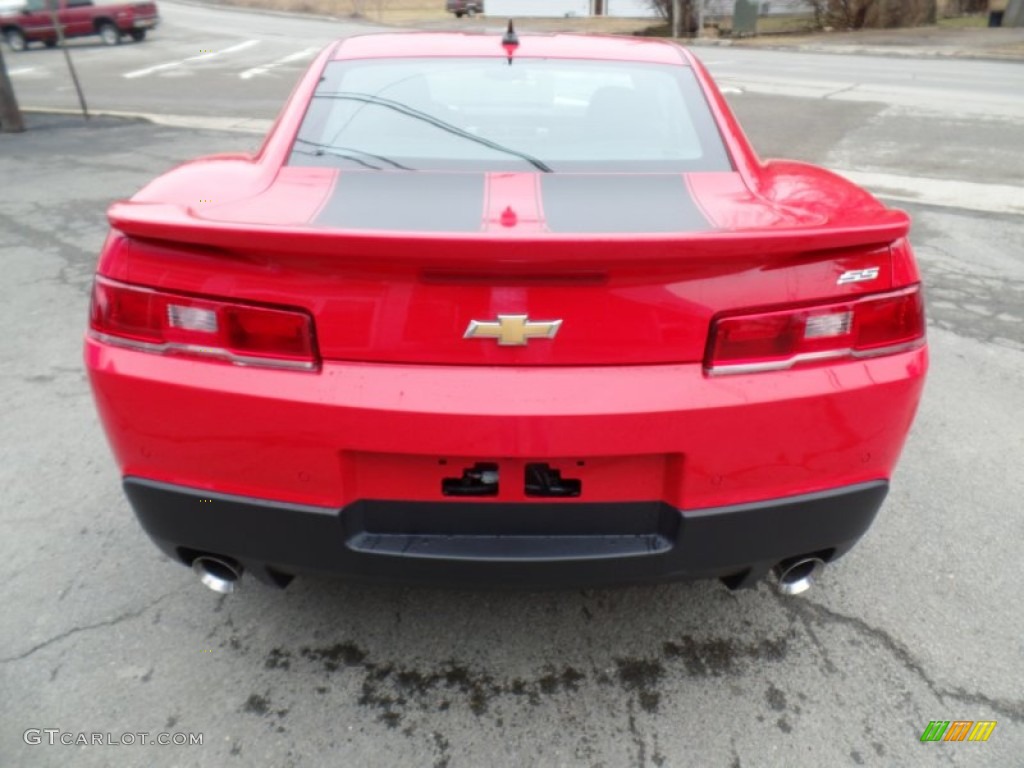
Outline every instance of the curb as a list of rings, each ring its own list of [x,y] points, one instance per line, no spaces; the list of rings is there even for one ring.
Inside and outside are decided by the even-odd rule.
[[[952,59],[1002,61],[1024,61],[1024,52],[1018,53],[959,48],[949,48],[903,45],[877,45],[846,43],[794,43],[776,42],[767,37],[754,38],[765,42],[752,42],[753,39],[731,40],[699,38],[685,41],[685,46],[694,48],[712,47],[733,48],[740,50],[765,50],[801,53],[840,55],[864,55],[893,58]]]
[[[262,135],[266,134],[274,120],[258,118],[236,118],[204,116],[171,115],[113,110],[90,110],[89,117],[109,117],[113,118],[142,120],[155,125],[178,128],[185,128]],[[21,111],[27,113],[81,116],[81,110],[77,109],[49,107],[22,107]]]
[[[218,2],[203,2],[199,0],[168,0],[168,4],[175,4],[210,10],[221,10],[239,13],[295,19],[303,19],[345,23],[370,27],[393,29],[391,26],[363,18],[347,16],[337,16],[291,11],[286,11],[239,6]]]
[[[1000,53],[963,50],[947,50],[906,47],[870,46],[820,45],[806,44],[791,46],[780,44],[758,44],[752,45],[742,43],[734,46],[739,49],[757,49],[833,55],[863,55],[892,58],[916,58],[933,60],[942,59],[1005,61],[1024,61],[1024,54]]]

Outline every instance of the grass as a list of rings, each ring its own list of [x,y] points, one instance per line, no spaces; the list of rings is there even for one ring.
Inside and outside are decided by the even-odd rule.
[[[757,35],[775,35],[804,34],[817,31],[812,15],[802,14],[767,16],[759,18],[757,28]],[[705,34],[710,36],[730,37],[732,32],[732,17],[711,17],[705,20]],[[670,30],[669,25],[652,20],[653,26],[639,33],[651,36],[669,36]]]
[[[301,12],[337,17],[361,17],[371,21],[399,25],[408,24],[412,22],[445,20],[452,17],[445,9],[445,0],[231,0],[221,0],[226,4],[271,10]]]
[[[988,14],[973,14],[971,15],[959,16],[947,18],[940,18],[937,22],[938,26],[944,28],[972,28],[987,27],[988,23]]]
[[[813,15],[804,14],[765,16],[758,19],[757,30],[759,35],[798,34],[817,31]]]

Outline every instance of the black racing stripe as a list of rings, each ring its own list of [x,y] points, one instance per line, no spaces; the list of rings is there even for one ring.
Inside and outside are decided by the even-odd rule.
[[[485,185],[485,174],[387,171],[354,171],[341,173],[331,196],[314,223],[320,226],[350,229],[450,232],[479,231],[482,226]]]
[[[682,175],[606,175],[590,174],[568,175],[550,174],[542,177],[542,207],[548,228],[553,232],[620,233],[686,232],[707,230],[713,228],[693,199]]]

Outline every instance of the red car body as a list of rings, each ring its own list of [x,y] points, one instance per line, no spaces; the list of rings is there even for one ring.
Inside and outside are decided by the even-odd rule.
[[[103,426],[146,532],[172,557],[186,564],[207,556],[281,585],[299,570],[333,571],[350,577],[465,583],[599,584],[721,576],[731,587],[753,584],[777,564],[843,555],[867,529],[882,501],[917,406],[928,367],[919,274],[907,239],[908,217],[826,170],[798,163],[759,160],[701,63],[672,43],[617,38],[523,37],[506,65],[498,37],[420,33],[352,38],[326,48],[300,82],[257,155],[210,156],[173,170],[109,211],[111,232],[99,260],[85,359]],[[328,67],[392,59],[457,61],[494,59],[513,69],[535,59],[689,70],[726,152],[724,171],[553,174],[535,168],[483,172],[408,172],[291,164],[296,138]]]

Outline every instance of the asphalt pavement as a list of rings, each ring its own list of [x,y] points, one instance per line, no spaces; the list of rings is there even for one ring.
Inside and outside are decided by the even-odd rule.
[[[791,156],[859,174],[878,194],[910,211],[927,292],[932,369],[920,411],[884,509],[866,538],[803,598],[781,599],[768,585],[735,594],[712,582],[614,590],[490,592],[363,586],[307,575],[279,593],[246,579],[237,595],[218,598],[154,548],[131,516],[94,411],[79,358],[90,280],[105,233],[104,209],[173,165],[204,153],[255,150],[258,134],[203,128],[219,119],[267,120],[302,68],[297,60],[243,80],[239,74],[303,50],[323,21],[236,23],[219,51],[252,39],[274,41],[268,57],[254,56],[260,45],[126,79],[123,74],[181,60],[191,31],[205,21],[190,11],[165,29],[169,39],[133,61],[96,57],[91,72],[136,111],[190,118],[180,126],[141,120],[28,114],[28,133],[0,136],[0,321],[5,329],[0,354],[5,409],[0,425],[0,576],[6,584],[0,645],[0,766],[524,766],[1019,766],[1024,749],[1024,625],[1019,575],[1024,489],[1024,270],[1022,97],[1013,63],[912,60],[901,70],[882,58],[714,48],[707,58],[760,153]],[[920,742],[930,720],[994,720],[997,724],[987,744]],[[119,740],[143,731],[131,744],[62,745],[61,734]],[[148,745],[161,733],[203,737],[202,745]],[[231,105],[232,116],[190,109],[211,99]],[[845,79],[861,89],[836,95],[832,85]],[[227,87],[245,95],[230,102]]]

